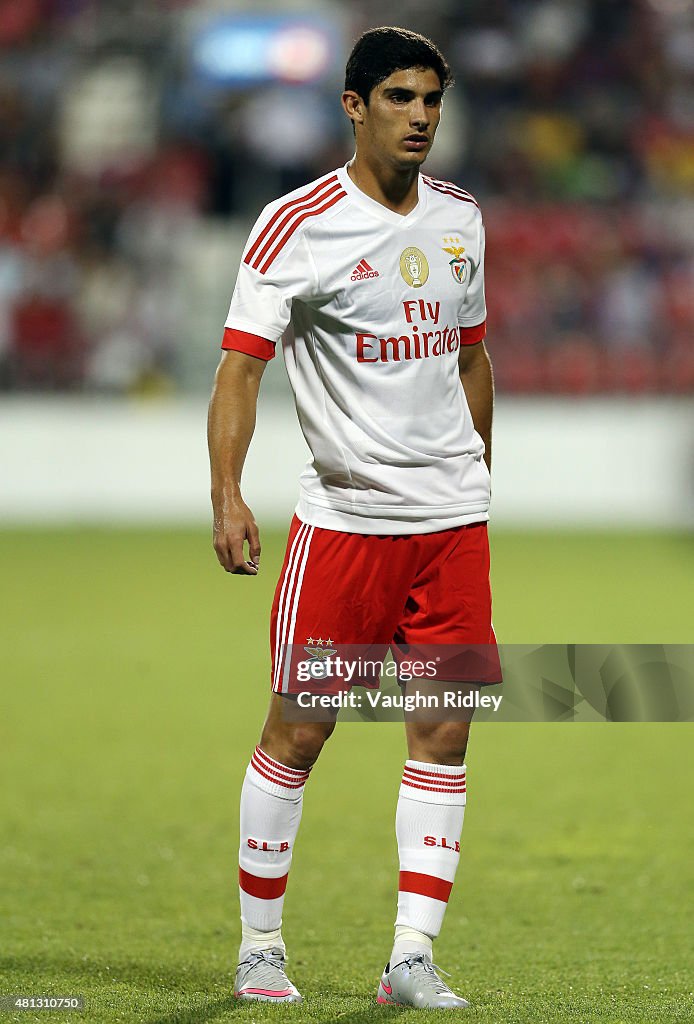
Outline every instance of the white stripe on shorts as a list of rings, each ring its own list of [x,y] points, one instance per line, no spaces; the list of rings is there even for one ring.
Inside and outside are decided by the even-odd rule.
[[[291,662],[291,648],[293,643],[300,593],[311,542],[315,527],[311,526],[304,546],[292,608],[291,615],[286,643],[286,652],[284,660],[284,665],[281,683],[281,692],[287,692],[289,687],[289,678]]]
[[[311,528],[306,524],[302,523],[299,528],[292,543],[279,598],[275,640],[275,662],[272,687],[274,691],[279,691],[280,672],[280,657],[287,630],[287,605],[291,597],[292,589],[305,540]]]

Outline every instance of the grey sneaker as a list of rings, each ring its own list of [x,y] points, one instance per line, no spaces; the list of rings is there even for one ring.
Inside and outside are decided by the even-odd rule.
[[[269,949],[251,951],[244,960],[240,962],[237,968],[234,989],[234,996],[241,1001],[257,1001],[273,1003],[301,1003],[304,999],[285,974],[285,953],[280,947]]]
[[[379,986],[377,1002],[383,1004],[411,1006],[422,1009],[463,1009],[469,1006],[468,1001],[454,993],[438,975],[439,968],[423,953],[417,953],[405,959],[393,967],[386,965]]]

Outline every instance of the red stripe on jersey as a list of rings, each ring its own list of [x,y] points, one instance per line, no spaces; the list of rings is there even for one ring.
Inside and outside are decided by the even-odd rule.
[[[431,176],[427,176],[427,178],[432,184],[451,189],[462,196],[468,198],[476,203],[477,203],[476,199],[469,191],[464,189],[460,186],[453,182],[441,179],[436,179]]]
[[[363,267],[366,272],[373,272],[373,269],[364,258],[361,262],[360,266]]]
[[[266,878],[254,875],[239,867],[239,884],[241,889],[249,895],[262,899],[275,899],[284,895],[286,889],[288,873],[278,878]]]
[[[265,338],[233,328],[226,327],[224,331],[221,349],[238,351],[268,361],[275,357],[275,344]]]
[[[465,779],[466,773],[464,772],[459,774],[437,773],[432,772],[412,767],[406,765],[403,771],[412,775],[420,776],[438,780],[445,782],[456,780]]]
[[[486,320],[477,326],[469,327],[459,326],[460,342],[463,345],[468,345],[475,344],[483,340],[486,335]]]
[[[277,238],[281,233],[294,218],[304,210],[312,209],[322,202],[341,190],[341,184],[335,183],[328,189],[324,191],[313,199],[293,206],[291,210],[282,218],[273,231],[266,239],[263,247],[253,261],[254,270],[259,268],[268,252]]]
[[[453,883],[437,877],[422,873],[407,871],[400,871],[399,878],[399,891],[414,893],[439,900],[447,903]]]
[[[316,209],[313,208],[306,211],[293,221],[273,251],[260,269],[261,274],[265,274],[271,265],[300,225],[306,218],[316,216],[321,214],[347,195],[344,190],[341,190],[327,202]]]
[[[262,776],[269,781],[288,789],[298,789],[303,787],[306,780],[302,779],[299,781],[291,780],[284,776],[280,775],[272,769],[266,767],[253,755],[251,758],[251,766]]]
[[[451,190],[457,194],[462,198],[466,198],[479,206],[474,196],[466,190],[452,182],[440,179],[436,179],[431,176],[423,175],[424,182],[436,187]]]
[[[268,223],[260,232],[256,240],[244,259],[244,263],[249,264],[253,258],[259,245],[261,245],[267,234],[279,218],[289,209],[314,197],[326,187],[337,181],[337,174],[321,182],[311,191],[294,199],[289,201],[277,210]]]
[[[424,182],[431,189],[441,194],[449,195],[459,200],[473,204],[479,209],[478,203],[472,197],[467,197],[452,190],[441,186],[438,186],[430,182]]]
[[[452,190],[425,180],[425,184],[431,189],[439,193],[449,195],[459,200],[473,204],[479,209],[479,204],[472,198],[459,193]]]
[[[281,219],[266,241],[265,244],[256,257],[253,262],[253,267],[256,271],[264,259],[276,238],[299,213],[303,210],[309,210],[333,196],[342,188],[342,184],[336,183],[318,196],[306,203],[300,203],[299,206],[294,206],[287,215]]]
[[[304,770],[294,769],[277,762],[268,755],[257,745],[253,753],[270,768],[280,773],[285,775],[293,781],[295,781],[301,778],[306,779],[310,770]]]

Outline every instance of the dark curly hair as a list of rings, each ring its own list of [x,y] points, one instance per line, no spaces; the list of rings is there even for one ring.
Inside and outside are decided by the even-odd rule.
[[[345,90],[357,92],[367,106],[372,89],[396,71],[411,68],[432,68],[438,75],[441,87],[445,91],[453,82],[450,66],[434,42],[424,36],[412,31],[398,27],[386,26],[368,30],[355,43],[346,65]]]

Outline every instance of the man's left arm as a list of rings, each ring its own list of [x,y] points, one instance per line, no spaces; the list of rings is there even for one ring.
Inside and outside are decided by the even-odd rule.
[[[460,378],[472,417],[475,429],[485,444],[484,458],[487,466],[491,474],[492,440],[492,429],[494,394],[492,366],[483,340],[474,344],[460,346],[458,363]]]

